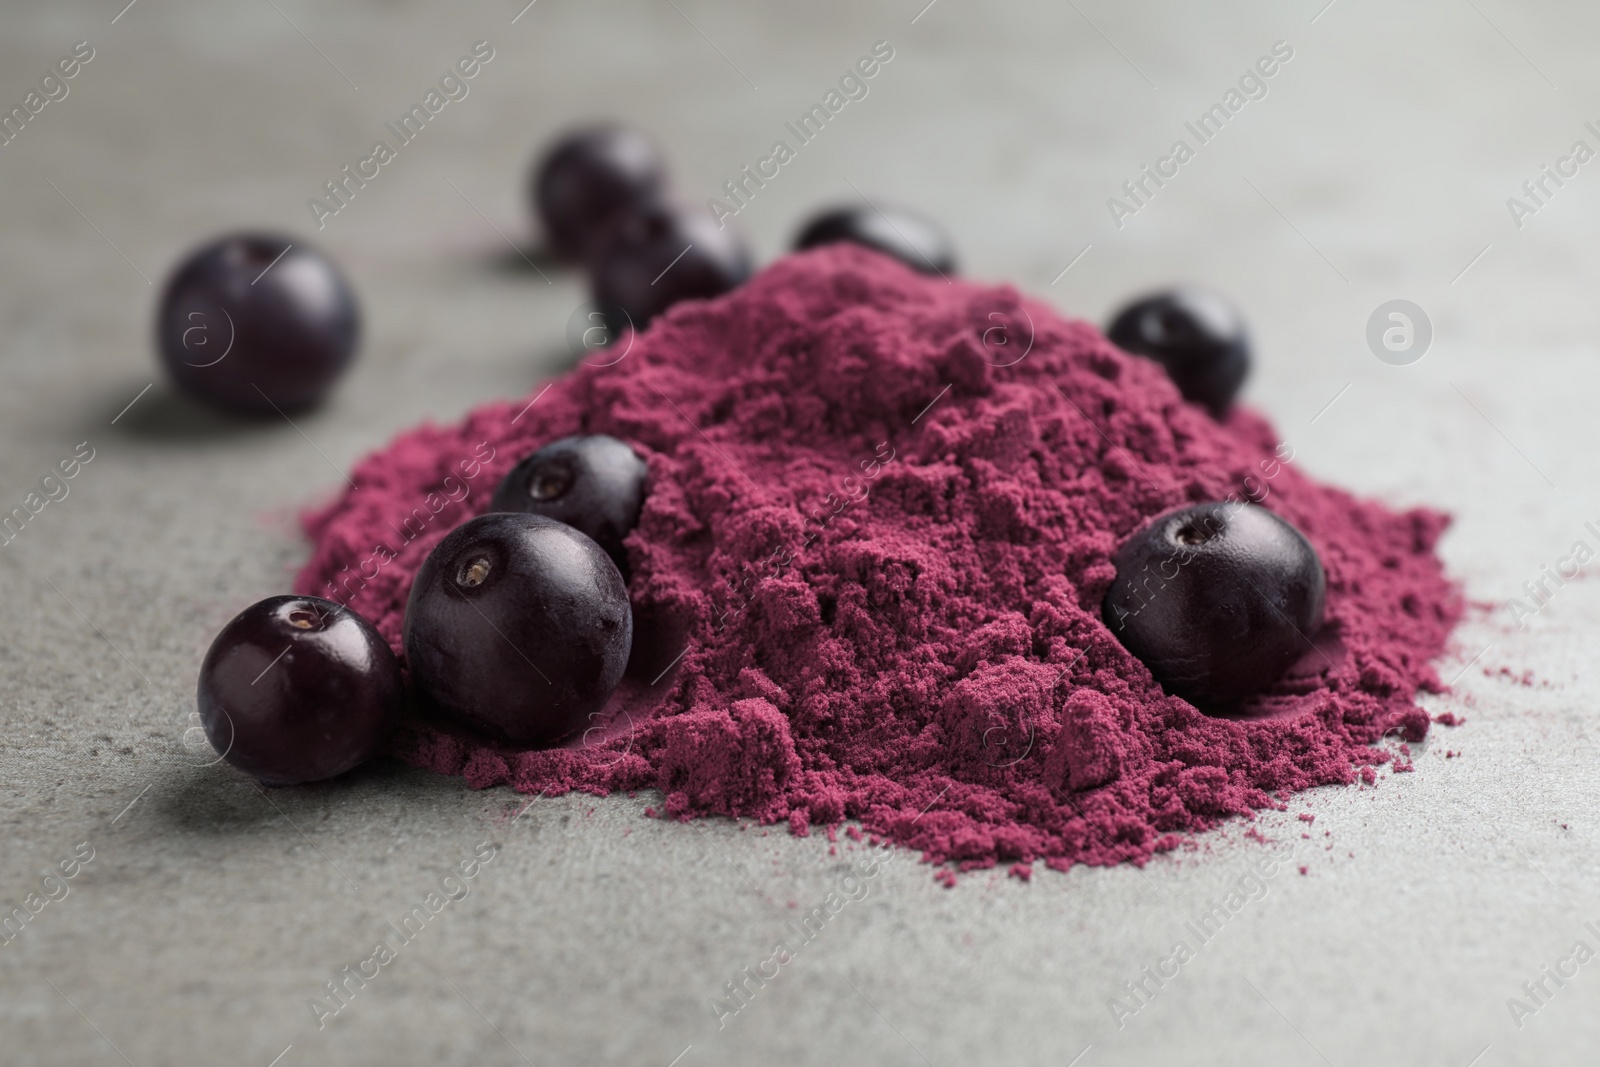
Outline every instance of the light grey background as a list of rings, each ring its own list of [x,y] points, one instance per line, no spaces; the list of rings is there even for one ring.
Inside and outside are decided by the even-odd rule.
[[[81,841],[96,851],[86,870],[0,951],[0,1057],[9,1064],[682,1064],[1501,1064],[1590,1063],[1600,1034],[1600,962],[1590,963],[1517,1028],[1506,1002],[1597,925],[1593,635],[1600,620],[1600,585],[1571,582],[1520,632],[1504,605],[1600,518],[1593,482],[1600,162],[1589,163],[1518,229],[1505,202],[1600,119],[1600,9],[1571,2],[1321,0],[1221,5],[1003,2],[736,4],[706,0],[522,1],[312,3],[302,0],[8,2],[0,16],[0,105],[9,110],[80,39],[97,57],[0,155],[0,502],[7,510],[82,440],[96,458],[1,554],[0,911],[10,912]],[[1476,603],[1440,671],[1460,681],[1429,708],[1466,715],[1466,725],[1437,732],[1411,774],[1301,796],[1255,825],[1301,847],[1299,859],[1120,1030],[1107,1003],[1266,851],[1236,821],[1145,868],[967,875],[950,891],[904,855],[719,1032],[708,1005],[740,969],[766,958],[788,919],[821,903],[851,855],[776,829],[642,819],[654,796],[541,800],[512,824],[525,799],[387,764],[337,784],[264,793],[185,743],[197,664],[216,629],[243,605],[283,589],[305,553],[294,514],[337,490],[351,461],[423,418],[450,420],[483,399],[524,393],[566,360],[565,321],[585,295],[575,274],[505,265],[529,231],[522,186],[533,147],[574,119],[619,115],[659,134],[686,200],[710,197],[881,38],[896,58],[737,219],[764,261],[780,254],[805,211],[859,190],[925,209],[952,228],[971,277],[1008,281],[1094,320],[1140,287],[1191,278],[1233,293],[1254,325],[1260,354],[1247,399],[1273,416],[1306,470],[1397,504],[1433,503],[1458,515],[1441,551]],[[362,361],[328,406],[292,426],[223,424],[174,399],[155,371],[148,338],[156,287],[187,246],[244,224],[311,236],[346,267],[363,297],[368,330]],[[470,88],[319,234],[304,204],[481,38],[496,54]],[[320,1033],[306,1002],[484,840],[502,846],[463,901],[451,905]],[[1232,123],[1120,230],[1105,203],[1280,39],[1295,55]],[[1386,366],[1365,346],[1367,316],[1390,299],[1414,300],[1432,316],[1433,349],[1413,366]]]

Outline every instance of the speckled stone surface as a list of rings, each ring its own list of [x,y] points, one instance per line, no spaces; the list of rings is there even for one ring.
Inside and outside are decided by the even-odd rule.
[[[0,1059],[9,1064],[801,1064],[1578,1064],[1600,1043],[1600,963],[1577,963],[1576,942],[1600,951],[1595,730],[1600,593],[1588,569],[1518,629],[1505,602],[1600,528],[1593,462],[1599,170],[1571,158],[1575,140],[1600,149],[1600,79],[1591,60],[1600,13],[1577,3],[1248,2],[1213,11],[1176,3],[727,4],[707,0],[250,3],[9,3],[0,14],[0,109],[13,108],[80,40],[95,56],[0,152],[0,505],[8,511],[85,441],[94,459],[0,551],[0,915],[44,899],[46,871],[91,849],[94,857],[0,948]],[[1307,470],[1395,503],[1434,503],[1459,516],[1441,551],[1478,603],[1441,670],[1456,691],[1429,704],[1467,721],[1435,732],[1410,773],[1304,795],[1255,824],[1269,848],[1235,822],[1141,869],[972,873],[947,890],[909,855],[885,863],[832,915],[824,905],[860,852],[757,827],[644,819],[653,796],[529,800],[386,763],[331,785],[264,792],[211,759],[190,730],[195,672],[213,633],[243,605],[284,589],[305,552],[293,516],[337,489],[350,462],[406,426],[528,390],[571,360],[566,323],[585,298],[580,277],[511,251],[528,238],[523,179],[534,146],[573,120],[620,115],[660,136],[687,201],[714,196],[881,39],[895,57],[736,217],[763,261],[777,256],[812,207],[861,194],[909,203],[949,225],[970,276],[1009,281],[1095,320],[1137,289],[1187,278],[1233,293],[1254,326],[1260,357],[1246,396],[1274,418]],[[239,225],[310,237],[345,265],[363,300],[368,330],[361,363],[325,408],[296,420],[230,425],[175,398],[154,370],[149,338],[156,287],[187,246]],[[480,40],[495,52],[476,78],[319,232],[307,205]],[[321,1026],[309,1004],[486,842],[499,851]],[[1434,335],[1425,359],[1395,367],[1368,350],[1368,316],[1394,298],[1424,307]],[[827,922],[735,1015],[711,1007],[818,906]],[[1294,52],[1207,143],[1186,131],[1281,41]],[[1183,138],[1194,154],[1134,203],[1121,191]],[[1240,879],[1286,844],[1297,854],[1260,883]],[[1220,902],[1227,917],[1202,945],[1189,926]],[[1159,975],[1180,940],[1193,957]]]

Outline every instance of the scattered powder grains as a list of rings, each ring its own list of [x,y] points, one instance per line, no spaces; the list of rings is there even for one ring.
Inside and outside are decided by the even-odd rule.
[[[298,588],[348,601],[400,651],[402,614],[411,578],[434,543],[486,505],[495,485],[520,458],[556,436],[601,431],[629,441],[650,463],[651,493],[629,548],[640,661],[604,723],[565,749],[510,753],[415,722],[394,744],[400,758],[486,787],[505,783],[524,793],[660,789],[665,817],[723,815],[786,823],[794,834],[855,819],[872,834],[966,869],[1005,865],[1025,879],[1034,864],[1140,862],[1229,816],[1280,805],[1273,796],[1372,775],[1373,742],[1391,728],[1420,740],[1430,723],[1413,696],[1442,688],[1431,665],[1463,607],[1432,550],[1448,519],[1430,510],[1394,511],[1306,478],[1265,419],[1240,409],[1223,425],[1182,400],[1156,363],[1118,352],[1095,329],[1005,288],[923,277],[869,252],[843,245],[787,257],[726,298],[677,306],[609,366],[581,366],[537,397],[482,406],[457,426],[416,428],[355,467],[352,488],[305,522],[316,548]],[[1210,717],[1161,690],[1099,618],[1115,546],[1150,518],[1173,507],[1246,494],[1294,523],[1317,548],[1328,576],[1327,622],[1315,649],[1243,718]]]

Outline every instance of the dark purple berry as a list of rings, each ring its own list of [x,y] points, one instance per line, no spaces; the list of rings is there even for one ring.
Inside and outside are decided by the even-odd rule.
[[[568,258],[585,258],[594,250],[594,241],[624,216],[658,199],[666,187],[665,165],[654,143],[640,132],[610,124],[574,130],[555,143],[545,154],[535,174],[533,196],[538,215],[555,250]]]
[[[360,314],[353,290],[334,264],[321,253],[287,238],[254,233],[225,236],[191,254],[177,267],[167,283],[157,315],[157,345],[173,381],[195,397],[227,409],[255,413],[289,412],[315,404],[352,363],[360,335]]]
[[[710,214],[660,201],[617,223],[602,240],[592,265],[593,298],[610,316],[620,309],[628,321],[610,324],[615,333],[629,326],[641,330],[658,314],[681,300],[716,297],[742,284],[751,274],[751,259],[740,237],[731,229],[721,229]]]
[[[795,240],[794,248],[800,250],[843,241],[853,242],[886,254],[923,273],[950,274],[956,271],[956,257],[952,240],[943,228],[925,216],[907,209],[890,206],[881,209],[869,203],[833,209],[817,215],[807,223]]]
[[[312,596],[282,595],[257,602],[230,621],[213,641],[200,670],[197,696],[201,723],[211,744],[228,762],[271,786],[324,780],[354,768],[376,752],[400,716],[402,688],[400,669],[394,653],[370,623],[335,602]]]
[[[1124,307],[1114,316],[1106,332],[1111,341],[1128,352],[1148,356],[1163,365],[1185,399],[1204,406],[1218,419],[1224,417],[1250,369],[1250,345],[1243,319],[1230,303],[1210,292],[1190,287],[1148,295]]]
[[[1276,681],[1295,660],[1312,648],[1311,640],[1323,620],[1325,575],[1315,550],[1296,528],[1261,506],[1218,501],[1166,513],[1133,535],[1115,553],[1116,576],[1103,601],[1103,619],[1124,646],[1144,663],[1168,691],[1200,707],[1226,709]]]
[[[632,639],[632,616],[626,587],[614,563],[593,540],[564,523],[529,513],[493,513],[473,519],[449,533],[429,555],[415,579],[406,608],[403,642],[413,679],[439,712],[489,737],[529,747],[554,744],[587,726],[591,714],[601,710],[624,674]]]
[[[628,571],[624,540],[637,524],[645,495],[648,466],[627,444],[611,436],[597,434],[564,438],[546,445],[520,462],[501,482],[488,506],[491,512],[522,512],[541,515],[570,525],[593,539],[610,557],[625,577]]]

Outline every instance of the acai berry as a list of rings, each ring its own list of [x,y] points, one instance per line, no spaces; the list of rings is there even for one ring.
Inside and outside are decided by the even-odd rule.
[[[231,620],[213,641],[200,670],[197,697],[201,724],[211,745],[226,761],[270,785],[285,785],[326,779],[350,770],[376,753],[400,717],[402,685],[400,671],[394,652],[369,622],[337,603],[312,596],[282,595],[260,601]]]
[[[629,657],[633,626],[627,588],[614,563],[592,539],[567,524],[529,513],[493,513],[475,518],[451,532],[431,551],[414,581],[405,612],[403,641],[412,678],[438,712],[491,738],[530,748],[554,744],[576,733],[604,706],[621,679]]]
[[[1211,292],[1195,288],[1180,288],[1148,295],[1124,307],[1113,318],[1106,331],[1108,339],[1126,351],[1146,356],[1162,364],[1184,398],[1207,408],[1216,419],[1224,418],[1250,368],[1250,343],[1242,317],[1226,300]]]
[[[1117,573],[1103,601],[1103,619],[1122,644],[1145,664],[1166,690],[1204,709],[1226,708],[1274,683],[1297,658],[1312,648],[1311,640],[1323,620],[1325,575],[1315,550],[1294,526],[1260,506],[1228,501],[1188,507],[1162,515],[1128,539],[1113,555]]]
[[[568,524],[588,535],[604,549],[625,576],[629,573],[624,540],[637,524],[645,496],[648,467],[635,451],[623,441],[605,434],[566,437],[546,445],[520,462],[499,485],[491,501],[489,510],[538,514]]]

